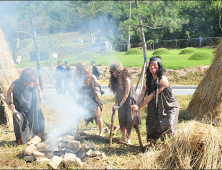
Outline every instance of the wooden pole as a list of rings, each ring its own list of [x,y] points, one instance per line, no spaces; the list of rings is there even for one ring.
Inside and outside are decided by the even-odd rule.
[[[148,60],[147,55],[147,46],[146,44],[144,32],[143,25],[141,17],[139,10],[139,5],[138,0],[135,0],[135,2],[137,10],[139,22],[139,24],[142,40],[143,48],[144,60],[143,71],[141,85],[141,92],[142,90],[142,89],[144,77],[145,68],[147,63],[147,58]]]

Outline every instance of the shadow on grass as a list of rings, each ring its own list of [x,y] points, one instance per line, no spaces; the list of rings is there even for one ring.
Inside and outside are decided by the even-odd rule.
[[[4,140],[0,142],[0,147],[3,147],[1,146],[6,147],[13,147],[18,146],[18,145],[15,140],[6,140],[8,141]]]
[[[136,155],[140,153],[141,153],[141,151],[140,147],[135,145],[135,146],[136,147],[122,144],[120,144],[113,142],[112,146],[109,146],[109,141],[104,139],[105,140],[101,139],[90,139],[94,144],[99,146],[99,150],[103,152],[107,155],[110,156],[115,155],[119,156],[122,155],[126,155],[131,154]]]

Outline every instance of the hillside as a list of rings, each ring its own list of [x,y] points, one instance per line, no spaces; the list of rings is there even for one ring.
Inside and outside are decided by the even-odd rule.
[[[59,55],[57,56],[63,58],[68,57],[72,57],[84,51],[92,46],[91,38],[91,34],[96,35],[98,35],[99,31],[91,33],[91,32],[78,31],[76,32],[64,33],[51,35],[49,36],[45,36],[37,37],[37,39],[39,47],[39,51],[47,51],[51,53],[51,54],[55,52]],[[22,56],[21,63],[28,62],[30,61],[30,57],[29,53],[35,50],[34,45],[33,39],[29,37],[29,39],[24,40],[20,43],[22,43],[22,47],[18,54],[18,56]],[[99,37],[96,37],[96,40],[99,40]]]

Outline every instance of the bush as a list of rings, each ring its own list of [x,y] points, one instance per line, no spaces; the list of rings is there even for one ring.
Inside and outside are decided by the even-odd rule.
[[[196,48],[190,47],[183,49],[179,54],[179,55],[184,54],[191,54],[196,52],[197,51]]]
[[[111,49],[109,49],[104,51],[100,54],[104,56],[107,55],[115,55],[116,53],[116,51]]]
[[[190,60],[208,60],[212,58],[212,54],[208,53],[201,52],[197,52],[195,53],[189,58],[187,59]]]
[[[83,52],[82,52],[79,54],[77,56],[78,59],[93,59],[98,55],[94,52],[90,51],[85,51]]]
[[[165,48],[158,48],[160,49],[156,49],[152,54],[153,55],[167,55],[171,54],[169,50]]]
[[[141,49],[137,48],[133,48],[129,50],[124,54],[127,55],[143,55],[143,51]]]

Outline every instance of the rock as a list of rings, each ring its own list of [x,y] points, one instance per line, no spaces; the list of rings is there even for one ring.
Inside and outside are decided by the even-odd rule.
[[[95,150],[95,148],[93,144],[90,142],[88,141],[87,140],[83,146],[84,150],[89,151],[87,150],[93,149],[91,150]]]
[[[70,167],[74,165],[74,166],[79,167],[83,165],[83,164],[79,158],[77,157],[75,156],[77,155],[70,153],[72,154],[68,154],[66,153],[63,158],[62,163],[63,161],[64,165]]]
[[[41,158],[45,158],[45,154],[38,151],[33,151],[33,154],[36,159]]]
[[[78,141],[70,141],[69,143],[68,141],[67,147],[71,149],[79,150],[80,148],[80,142]]]
[[[32,155],[30,156],[25,156],[24,159],[26,162],[30,162],[35,161],[35,157]]]
[[[101,159],[105,159],[106,158],[106,154],[103,152],[101,152],[101,156],[100,154]]]
[[[79,152],[78,155],[79,158],[82,159],[86,156],[86,152]]]
[[[27,147],[24,152],[25,155],[32,155],[34,153],[32,152],[37,150],[36,146],[32,145],[31,145]]]
[[[48,162],[52,160],[48,158],[39,158],[35,160],[37,161],[35,162]]]
[[[27,144],[29,145],[33,145],[31,144],[36,145],[41,142],[41,138],[38,136],[36,136],[30,140]]]
[[[93,150],[91,149],[87,151],[86,154],[88,157],[93,157]]]
[[[62,161],[62,157],[57,156],[53,156],[53,157],[48,164],[48,165],[54,169],[58,169]]]
[[[93,151],[92,154],[93,157],[100,156],[101,154],[101,152],[99,151]]]
[[[67,143],[68,142],[61,142],[58,144],[59,148],[63,148],[66,147]]]
[[[69,142],[74,140],[74,136],[68,135],[67,136],[63,136],[62,139],[63,142]]]
[[[40,143],[36,145],[38,151],[45,151],[46,147],[45,143],[44,142],[40,142]]]

